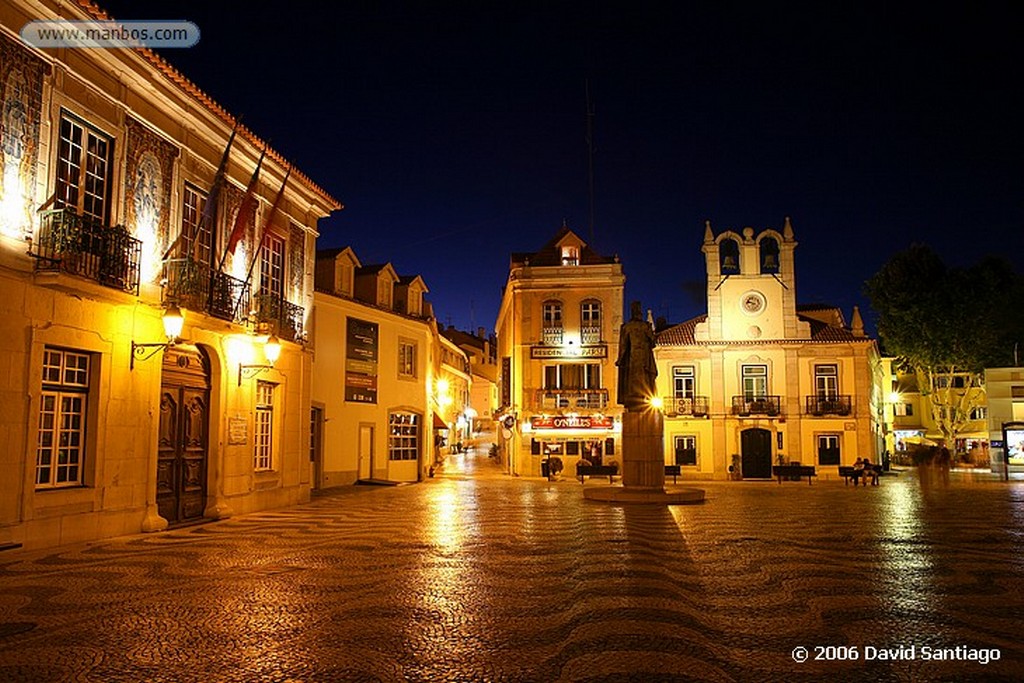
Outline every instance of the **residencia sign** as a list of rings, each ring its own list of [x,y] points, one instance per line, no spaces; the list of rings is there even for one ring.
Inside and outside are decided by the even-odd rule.
[[[607,357],[607,345],[585,345],[577,347],[553,346],[535,346],[531,347],[531,358],[603,358]]]
[[[532,429],[611,429],[613,425],[613,418],[606,416],[556,416],[552,417],[531,417],[531,425]]]

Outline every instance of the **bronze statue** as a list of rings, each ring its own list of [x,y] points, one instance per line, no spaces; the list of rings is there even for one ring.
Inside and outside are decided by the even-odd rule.
[[[656,382],[657,370],[653,352],[655,341],[654,333],[649,323],[643,321],[641,305],[638,300],[631,303],[631,314],[630,321],[622,325],[620,330],[618,365],[618,403],[625,406],[629,412],[649,408],[650,399],[656,395]]]

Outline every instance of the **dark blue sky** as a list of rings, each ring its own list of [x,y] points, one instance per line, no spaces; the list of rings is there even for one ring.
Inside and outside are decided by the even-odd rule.
[[[203,1],[164,3],[100,2],[118,19],[192,19],[203,32],[198,47],[164,53],[165,57],[347,206],[321,225],[320,248],[351,245],[364,263],[391,261],[401,274],[422,274],[440,320],[464,328],[493,327],[511,252],[539,249],[564,220],[589,241],[584,82],[589,79],[594,109],[596,216],[592,245],[600,252],[620,255],[627,278],[627,295],[675,323],[705,311],[685,285],[705,278],[701,245],[705,218],[716,228],[778,227],[791,215],[797,239],[798,301],[863,305],[862,284],[894,252],[917,240],[930,244],[952,263],[967,264],[996,251],[1019,263],[1024,246],[1024,136],[1021,132],[1022,12],[1010,3],[973,3],[957,8],[891,3],[832,4],[699,3],[667,9],[664,3],[458,3],[320,2],[254,3]]]

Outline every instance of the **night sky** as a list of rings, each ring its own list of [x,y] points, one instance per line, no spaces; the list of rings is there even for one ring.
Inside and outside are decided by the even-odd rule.
[[[894,252],[916,241],[931,244],[951,264],[968,265],[987,253],[1002,253],[1019,264],[1024,245],[1021,108],[1024,12],[1008,3],[965,3],[959,8],[899,3],[741,4],[708,2],[668,8],[666,3],[573,4],[341,2],[213,2],[135,3],[99,1],[117,19],[192,19],[203,32],[198,47],[162,52],[170,62],[347,206],[322,223],[318,248],[351,245],[364,264],[391,261],[400,274],[422,274],[440,322],[466,329],[493,328],[511,252],[540,249],[564,221],[601,253],[620,255],[627,278],[626,297],[677,323],[704,312],[703,224],[709,218],[714,229],[780,227],[788,214],[796,232],[798,301],[865,307],[862,284]],[[591,235],[588,200],[585,83],[589,80],[594,112],[595,223]]]

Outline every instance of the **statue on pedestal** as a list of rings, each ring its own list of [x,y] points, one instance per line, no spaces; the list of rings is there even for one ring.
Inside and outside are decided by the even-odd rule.
[[[655,341],[654,333],[649,323],[643,320],[641,304],[638,300],[631,303],[631,319],[620,328],[619,353],[616,363],[618,367],[618,393],[617,402],[625,407],[627,411],[635,412],[649,408],[650,399],[656,395],[656,384],[657,370],[653,352]]]

